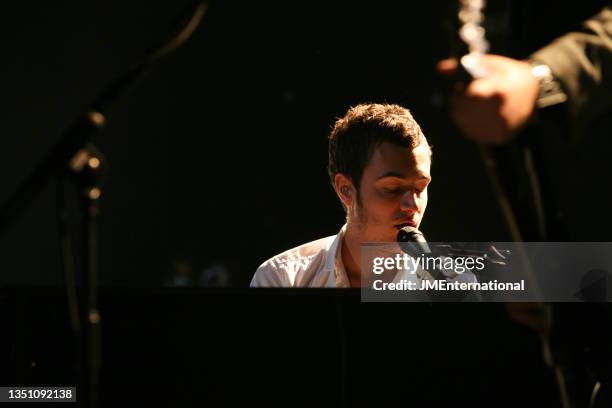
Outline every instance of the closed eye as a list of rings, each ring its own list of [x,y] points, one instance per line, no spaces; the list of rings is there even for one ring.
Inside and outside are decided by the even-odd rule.
[[[389,194],[392,195],[398,195],[402,194],[403,191],[401,189],[397,188],[384,188],[384,191]]]

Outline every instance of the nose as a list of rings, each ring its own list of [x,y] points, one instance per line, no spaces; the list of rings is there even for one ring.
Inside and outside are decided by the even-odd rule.
[[[407,211],[413,213],[420,211],[420,208],[416,193],[412,191],[408,191],[402,195],[400,202],[400,207],[402,211]]]

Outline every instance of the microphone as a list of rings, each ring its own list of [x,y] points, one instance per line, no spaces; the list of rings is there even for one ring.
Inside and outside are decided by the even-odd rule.
[[[397,233],[397,241],[399,244],[402,251],[411,256],[416,257],[423,255],[427,255],[436,256],[431,249],[422,232],[415,227],[409,226],[405,226]],[[432,277],[437,280],[443,280],[447,278],[451,278],[458,275],[453,271],[444,269],[440,270],[434,267],[427,270]]]
[[[419,254],[428,254],[432,253],[431,249],[428,244],[422,232],[415,227],[409,226],[405,226],[398,232],[397,237],[397,241],[404,252],[408,253],[410,252]]]

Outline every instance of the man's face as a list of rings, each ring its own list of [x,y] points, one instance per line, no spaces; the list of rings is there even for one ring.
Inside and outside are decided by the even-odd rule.
[[[362,175],[360,190],[361,205],[357,204],[353,220],[358,226],[362,242],[394,242],[399,230],[405,226],[410,225],[418,228],[422,220],[428,200],[427,187],[431,180],[430,169],[431,164],[430,151],[427,146],[422,144],[413,149],[385,142],[375,148],[371,158]]]

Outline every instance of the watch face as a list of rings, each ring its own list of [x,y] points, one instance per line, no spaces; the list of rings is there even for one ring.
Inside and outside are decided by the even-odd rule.
[[[536,103],[537,107],[540,109],[563,103],[567,100],[567,96],[564,92],[559,82],[554,77],[550,68],[546,64],[532,63],[532,73],[539,83],[539,94]]]

